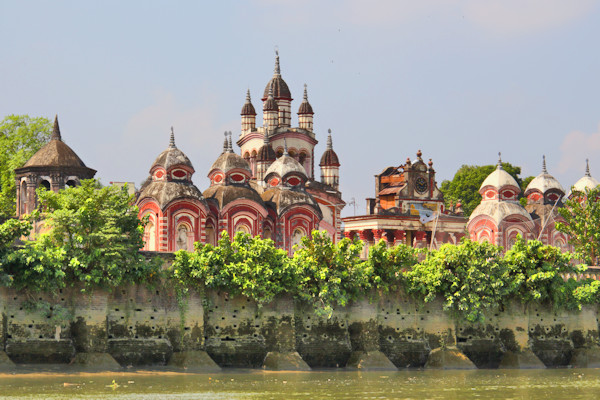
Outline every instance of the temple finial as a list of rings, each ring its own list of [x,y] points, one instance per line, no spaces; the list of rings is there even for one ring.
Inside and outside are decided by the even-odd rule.
[[[303,99],[306,103],[308,101],[307,92],[307,85],[305,82],[304,86],[304,90]]]
[[[547,174],[548,174],[547,168],[546,166],[546,162],[545,155],[543,155],[543,162],[542,169],[542,173]]]
[[[169,144],[169,148],[176,148],[175,143],[174,134],[174,130],[172,125],[171,127],[170,140]]]
[[[591,177],[590,171],[589,168],[589,159],[586,159],[586,169],[585,176],[590,177]]]
[[[228,144],[228,152],[233,153],[232,140],[232,133],[230,130],[228,133],[229,137]]]
[[[328,129],[327,147],[327,150],[332,150],[332,142],[331,129]]]
[[[51,137],[51,140],[57,140],[62,141],[59,125],[57,115],[56,113],[55,117],[53,129]]]
[[[284,138],[284,151],[283,155],[288,156],[289,156],[287,144],[286,138]]]
[[[246,97],[246,103],[251,103],[250,89],[248,87]]]
[[[274,71],[274,75],[281,75],[280,66],[279,56],[278,49],[275,50],[276,58]]]
[[[228,150],[228,133],[226,130],[224,133],[223,151],[223,153],[227,152]]]
[[[273,84],[272,82],[269,86],[268,98],[273,98]]]
[[[502,165],[501,152],[498,152],[498,158],[499,156],[498,160],[497,169],[503,169]]]

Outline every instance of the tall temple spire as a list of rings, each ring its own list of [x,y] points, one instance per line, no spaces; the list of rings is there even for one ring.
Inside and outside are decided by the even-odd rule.
[[[307,91],[307,85],[305,82],[304,86],[303,101],[304,101],[308,102]]]
[[[542,173],[547,174],[548,174],[548,172],[546,166],[546,162],[545,155],[543,155],[543,162],[542,169]]]
[[[331,129],[328,129],[327,147],[327,150],[332,150],[332,142]]]
[[[175,143],[174,134],[174,130],[172,125],[171,127],[170,140],[169,144],[169,148],[176,148]]]
[[[229,137],[228,142],[228,152],[233,153],[232,140],[232,133],[230,130],[228,133]]]
[[[288,156],[289,156],[287,144],[286,138],[284,138],[284,151],[283,155]]]
[[[57,115],[56,113],[55,117],[53,129],[51,137],[51,140],[57,140],[62,141],[59,125]]]
[[[498,158],[499,156],[498,160],[497,169],[503,169],[502,165],[501,152],[498,152]]]
[[[586,159],[586,167],[585,176],[590,177],[591,177],[590,171],[589,168],[589,159]]]
[[[224,133],[223,151],[223,153],[226,153],[228,150],[228,133],[226,130]]]

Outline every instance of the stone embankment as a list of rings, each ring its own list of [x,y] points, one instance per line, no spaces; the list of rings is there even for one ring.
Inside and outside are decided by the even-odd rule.
[[[129,366],[135,367],[165,365],[175,369],[203,372],[216,371],[223,367],[258,368],[277,370],[307,370],[321,368],[341,368],[365,370],[389,370],[409,368],[460,369],[496,368],[600,367],[598,307],[589,307],[579,311],[560,311],[544,305],[512,303],[501,310],[488,310],[484,324],[472,324],[459,319],[442,310],[441,301],[423,304],[403,295],[379,295],[334,311],[330,317],[319,315],[310,307],[285,297],[261,307],[249,299],[211,291],[201,294],[193,293],[179,300],[173,291],[132,286],[108,292],[96,291],[89,293],[65,289],[55,295],[24,293],[0,289],[0,370],[11,371],[19,363],[61,363],[87,369],[113,370]]]

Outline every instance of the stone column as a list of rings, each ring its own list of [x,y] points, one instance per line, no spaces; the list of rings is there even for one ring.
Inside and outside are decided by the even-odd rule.
[[[381,229],[374,229],[372,230],[373,234],[373,240],[374,244],[377,244],[383,237],[385,233],[385,230]]]

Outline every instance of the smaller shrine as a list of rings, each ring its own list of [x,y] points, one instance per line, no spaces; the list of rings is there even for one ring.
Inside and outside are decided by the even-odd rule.
[[[462,214],[459,207],[454,211],[447,210],[444,205],[443,193],[437,187],[432,159],[427,164],[422,160],[422,150],[418,150],[416,159],[412,161],[408,157],[406,163],[397,167],[391,166],[386,168],[379,174],[375,176],[376,198],[367,198],[367,214],[343,218],[345,226],[344,235],[349,238],[359,237],[368,246],[376,243],[383,239],[390,245],[405,244],[415,247],[428,247],[437,248],[445,243],[456,244],[465,234],[466,219]]]

